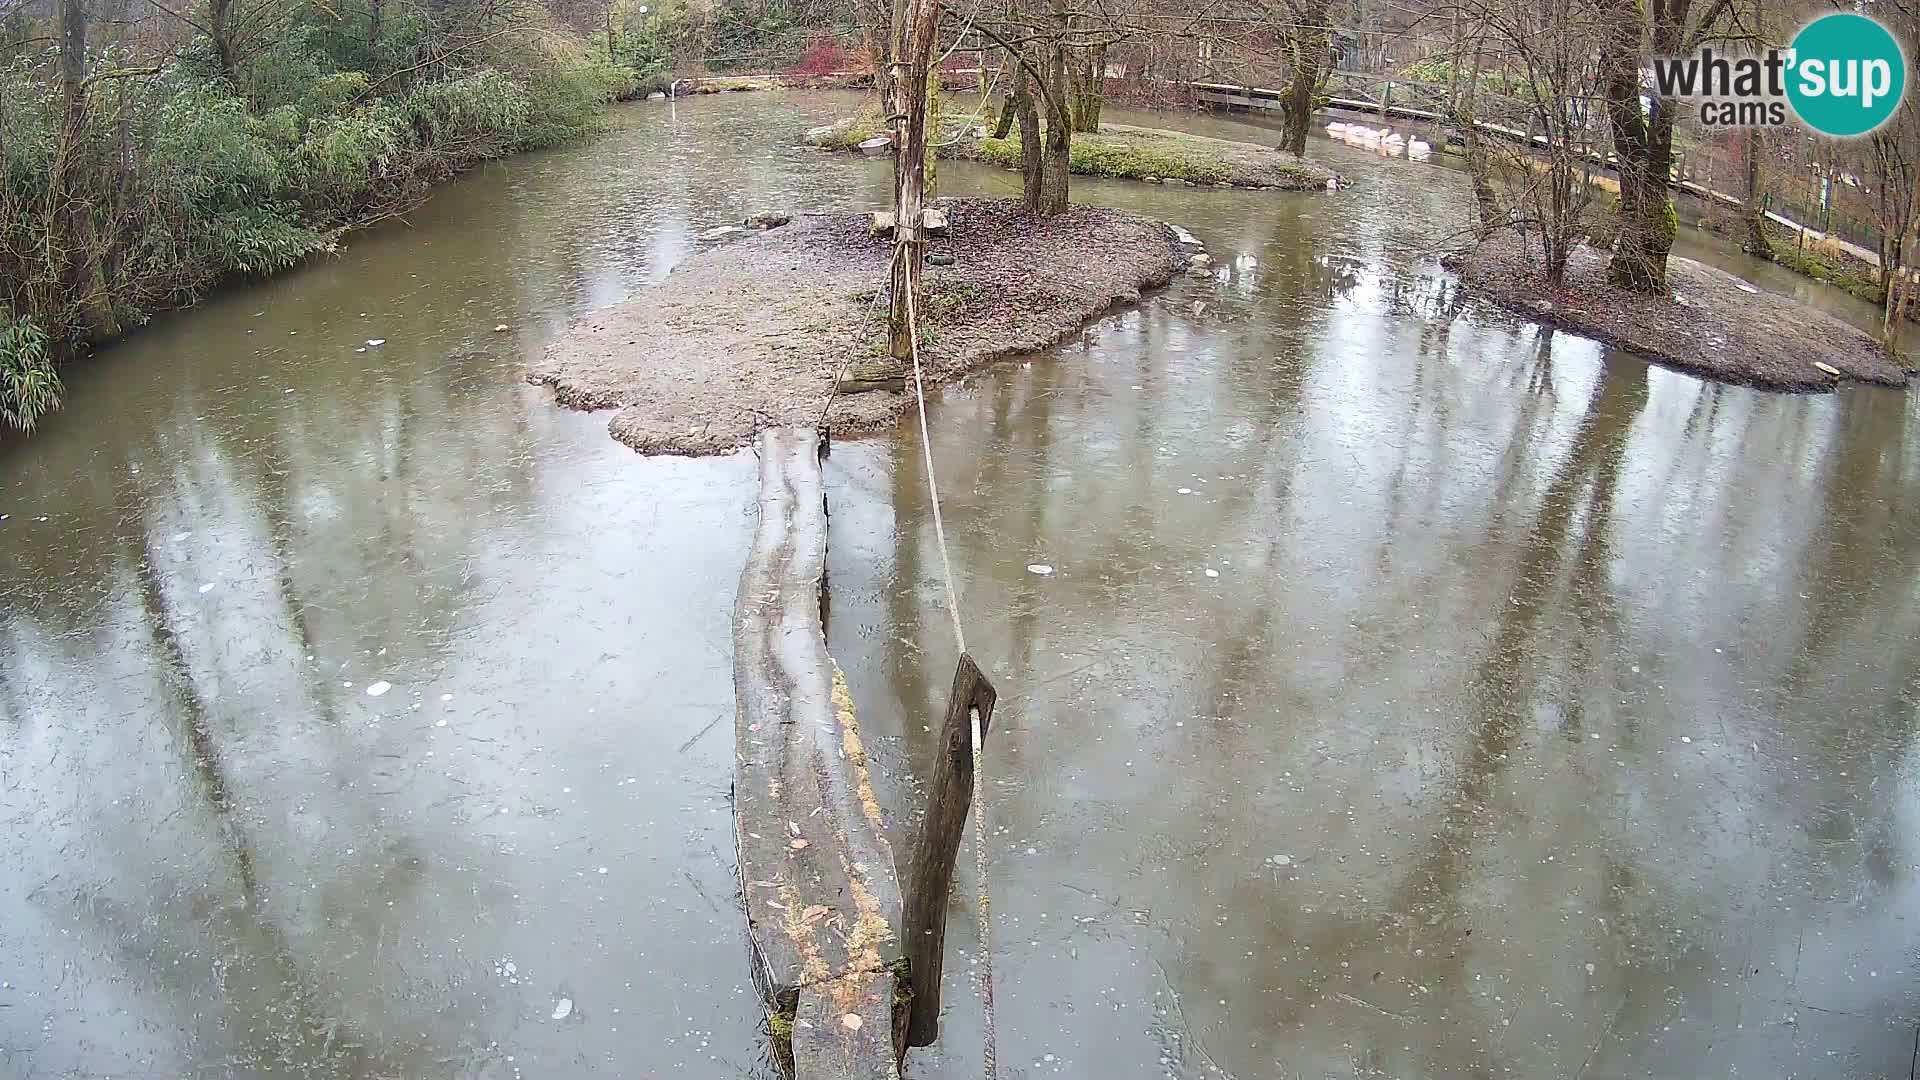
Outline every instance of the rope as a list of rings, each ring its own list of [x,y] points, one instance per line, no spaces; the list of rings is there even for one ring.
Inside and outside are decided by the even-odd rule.
[[[823,427],[832,406],[840,395],[839,387],[852,363],[857,357],[858,346],[864,339],[867,327],[873,314],[877,309],[884,290],[876,288],[872,302],[868,306],[854,337],[855,350],[850,350],[846,359],[840,367],[829,389],[815,425],[816,429]],[[900,249],[896,247],[894,257],[889,263],[887,272],[890,278],[892,266],[900,258]]]
[[[965,653],[966,647],[954,583],[954,577],[945,538],[942,510],[937,489],[924,394],[923,374],[918,347],[916,304],[912,289],[908,289],[906,297],[907,325],[918,410],[919,427],[937,541],[941,557],[948,608],[959,651]],[[973,740],[976,756],[981,741],[976,716]],[[908,241],[902,240],[896,246],[896,252],[904,252]]]
[[[973,810],[980,952],[978,968],[983,1009],[983,1080],[997,1080],[997,1044],[992,969],[993,948],[990,893],[988,886],[986,838],[988,834],[984,780],[983,735],[979,710],[970,708],[972,761],[976,794]],[[913,369],[919,428],[937,542],[940,551],[949,611],[959,651],[964,653],[966,648],[938,492],[927,418],[923,373],[919,354],[915,298],[910,288],[906,296],[907,325]],[[908,241],[902,240],[896,244],[896,258],[903,258]]]
[[[980,942],[979,982],[983,1006],[983,1080],[997,1080],[997,1040],[993,989],[991,900],[988,887],[986,838],[988,834],[984,788],[983,734],[979,709],[970,709],[971,752],[976,794],[973,807],[975,860],[978,889],[976,900]],[[925,398],[924,374],[919,352],[916,305],[912,290],[908,290],[905,303],[919,430],[937,542],[940,553],[947,606],[958,649],[964,654],[966,646],[935,473]],[[853,360],[852,354],[842,365],[821,411],[819,423],[823,424],[838,393],[838,384]],[[898,240],[888,267],[888,277],[906,256],[908,241]],[[867,323],[878,306],[878,289],[855,338],[856,345],[864,339]]]

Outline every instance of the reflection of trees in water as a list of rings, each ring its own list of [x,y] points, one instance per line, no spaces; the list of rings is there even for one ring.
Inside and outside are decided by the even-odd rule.
[[[1537,701],[1535,677],[1551,646],[1538,633],[1562,573],[1571,569],[1570,599],[1576,611],[1600,601],[1596,587],[1612,560],[1609,546],[1613,500],[1630,430],[1648,400],[1648,372],[1644,363],[1614,363],[1604,368],[1565,457],[1553,473],[1533,523],[1524,536],[1506,602],[1498,608],[1495,637],[1468,680],[1466,700],[1477,707],[1467,754],[1460,764],[1457,797],[1439,800],[1447,808],[1426,854],[1413,866],[1389,907],[1397,911],[1443,910],[1458,915],[1458,897],[1471,866],[1474,832],[1495,811],[1496,783],[1509,761],[1527,716]],[[1442,923],[1459,939],[1436,951],[1451,956],[1465,956],[1461,919]]]
[[[1466,699],[1475,705],[1470,742],[1458,768],[1458,791],[1434,801],[1444,808],[1438,824],[1374,916],[1345,915],[1330,909],[1313,916],[1255,922],[1256,931],[1271,934],[1270,954],[1310,958],[1297,976],[1299,989],[1285,993],[1275,1015],[1279,1028],[1318,1022],[1312,1010],[1331,994],[1330,985],[1357,973],[1337,966],[1339,960],[1388,946],[1417,926],[1429,960],[1420,977],[1441,993],[1472,986],[1466,968],[1472,930],[1459,898],[1472,873],[1476,838],[1495,819],[1498,783],[1537,697],[1533,688],[1544,649],[1540,625],[1564,576],[1577,608],[1600,600],[1596,590],[1613,558],[1609,546],[1613,502],[1629,432],[1648,400],[1648,376],[1644,364],[1609,366],[1597,386],[1522,541],[1510,588],[1502,596],[1494,638],[1469,678]],[[1470,1075],[1501,1076],[1504,1058],[1490,1047],[1460,1039],[1448,1050],[1449,1060],[1471,1057]],[[1255,912],[1271,902],[1258,881],[1238,886],[1228,907]],[[1615,881],[1631,877],[1631,868],[1609,853],[1600,854],[1606,875]],[[1384,1055],[1357,1062],[1358,1066],[1392,1070],[1396,1065]],[[1542,445],[1523,423],[1513,430],[1537,453]],[[1202,959],[1186,969],[1201,981],[1216,968]],[[1508,469],[1524,468],[1531,456],[1525,451],[1509,460]],[[1616,903],[1618,891],[1610,889],[1604,902]]]
[[[1854,841],[1855,911],[1885,903],[1904,886],[1906,837],[1900,822],[1901,782],[1883,782],[1889,759],[1905,754],[1920,729],[1920,589],[1920,535],[1905,499],[1920,464],[1911,439],[1913,416],[1905,395],[1865,391],[1834,412],[1834,425],[1821,466],[1821,502],[1814,533],[1801,556],[1802,573],[1793,591],[1801,600],[1787,672],[1774,687],[1774,711],[1780,716],[1827,721],[1795,724],[1783,733],[1807,768],[1808,833]]]
[[[1312,264],[1317,270],[1312,282],[1316,297],[1329,300],[1344,298],[1358,286],[1368,271],[1367,262],[1359,258],[1329,254],[1316,256]],[[1386,275],[1397,282],[1398,275]]]
[[[138,975],[130,1007],[180,1010],[181,1050],[199,1062],[306,1075],[390,1075],[415,1056],[426,1025],[412,1022],[419,1007],[445,1018],[446,1006],[424,1001],[419,976],[396,966],[395,912],[377,901],[404,901],[403,928],[427,889],[424,849],[371,802],[395,754],[369,754],[366,728],[342,729],[331,682],[320,675],[327,658],[360,654],[360,632],[392,644],[392,665],[431,664],[471,591],[485,587],[468,565],[487,525],[474,502],[526,505],[532,500],[526,455],[500,451],[527,442],[518,413],[475,425],[448,396],[452,387],[430,378],[372,408],[311,393],[301,413],[251,409],[218,426],[193,421],[160,437],[136,431],[123,456],[89,455],[93,476],[66,510],[107,527],[26,571],[52,573],[58,593],[9,617],[37,624],[66,619],[92,634],[7,635],[7,649],[69,646],[60,668],[87,671],[112,605],[81,606],[75,599],[122,582],[144,629],[134,646],[163,698],[146,709],[177,742],[186,775],[158,801],[184,800],[165,828],[207,835],[207,845],[100,845],[95,856],[115,861],[76,912],[93,929],[75,940],[108,953]],[[339,865],[283,830],[261,832],[261,822],[294,817],[327,821],[335,836],[359,837],[362,854]],[[226,587],[208,602],[180,605],[180,573],[195,559],[211,565]],[[88,818],[109,813],[57,776],[40,799],[72,798]],[[108,739],[139,741],[132,715],[106,729]],[[448,865],[480,863],[436,841],[434,860]],[[111,898],[116,882],[152,882],[139,898]],[[184,525],[194,536],[186,548],[163,539]],[[381,599],[377,605],[341,601],[358,588]],[[431,775],[404,765],[410,791]],[[472,488],[443,481],[443,470],[470,476]],[[315,517],[300,507],[316,497],[327,511]]]
[[[1448,357],[1454,325],[1465,312],[1470,296],[1463,284],[1453,277],[1432,273],[1421,274],[1408,304],[1409,313],[1419,318],[1418,351],[1420,356]]]
[[[1920,572],[1920,534],[1903,496],[1916,477],[1910,442],[1913,417],[1905,395],[1856,391],[1845,408],[1834,409],[1835,427],[1824,458],[1818,531],[1806,555],[1808,606],[1787,678],[1780,684],[1787,703],[1812,691],[1817,669],[1851,634],[1853,647],[1870,652],[1878,646],[1898,644],[1883,637],[1886,627],[1863,625],[1869,615],[1883,610],[1883,588],[1909,585]]]
[[[157,904],[179,904],[182,890],[197,893],[177,915],[205,929],[207,950],[216,955],[216,985],[207,988],[177,987],[199,1028],[194,1041],[222,1042],[237,1035],[244,1044],[233,1051],[247,1067],[278,1067],[306,1075],[363,1076],[368,1062],[365,1049],[346,1022],[318,998],[311,973],[300,970],[294,951],[264,902],[257,877],[254,842],[233,808],[232,787],[208,704],[184,652],[159,578],[150,529],[130,559],[159,672],[175,707],[162,710],[175,724],[186,745],[184,757],[192,770],[216,838],[215,849],[225,854],[239,897],[228,896],[225,875],[188,882],[176,879],[173,897],[150,897]],[[176,963],[194,960],[191,930],[183,943],[175,921],[146,918],[110,927],[115,950],[129,962],[153,964],[164,972],[170,966],[158,961],[172,953]],[[202,991],[222,1006],[214,1011],[231,1022],[209,1024]]]

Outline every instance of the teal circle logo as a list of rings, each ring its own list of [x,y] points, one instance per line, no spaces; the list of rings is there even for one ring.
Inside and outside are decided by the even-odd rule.
[[[1802,121],[1818,133],[1837,137],[1866,135],[1883,125],[1901,105],[1907,79],[1907,62],[1897,39],[1875,19],[1856,14],[1836,13],[1819,17],[1803,27],[1793,41],[1787,89],[1788,100]]]

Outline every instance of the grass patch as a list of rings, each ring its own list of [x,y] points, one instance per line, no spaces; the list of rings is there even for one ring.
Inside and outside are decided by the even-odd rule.
[[[1802,247],[1795,232],[1769,221],[1765,227],[1775,262],[1805,276],[1834,286],[1866,302],[1878,305],[1884,302],[1884,291],[1877,268],[1834,249],[1826,249],[1817,241]]]
[[[1321,190],[1336,174],[1315,161],[1298,159],[1268,146],[1124,125],[1107,125],[1097,133],[1075,134],[1069,151],[1069,171],[1081,175],[1139,180],[1172,180],[1195,184],[1282,188],[1288,190]],[[959,144],[948,153],[1014,169],[1020,168],[1020,143],[1017,137],[998,139],[989,137]]]
[[[1199,184],[1294,190],[1323,190],[1337,175],[1316,161],[1302,160],[1268,146],[1116,124],[1104,126],[1098,133],[1075,133],[1069,147],[1069,172],[1080,175],[1138,180],[1165,180]],[[964,130],[951,137],[943,127],[938,157],[974,160],[1013,170],[1021,168],[1021,143],[1018,136],[976,138]],[[862,141],[887,133],[882,109],[870,105],[856,116],[809,140],[815,145],[831,150],[854,151]]]
[[[742,92],[764,90],[774,85],[773,80],[757,77],[723,77],[701,77],[696,79],[693,86],[684,92],[699,95],[729,92]]]
[[[1075,137],[1069,152],[1069,169],[1074,174],[1135,179],[1155,178],[1184,180],[1194,183],[1229,183],[1233,175],[1232,168],[1222,161],[1209,160],[1177,151],[1141,146],[1128,141],[1081,133]],[[1021,145],[1017,136],[1004,139],[986,138],[978,141],[975,147],[979,158],[1004,168],[1020,169]]]

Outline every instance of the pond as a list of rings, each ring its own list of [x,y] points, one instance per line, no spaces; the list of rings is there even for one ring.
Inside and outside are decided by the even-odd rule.
[[[1913,733],[1920,700],[1920,446],[1910,397],[1877,389],[1791,397],[1707,384],[1501,314],[1467,297],[1431,257],[1471,208],[1454,169],[1374,158],[1322,139],[1314,147],[1356,182],[1332,197],[1076,181],[1074,195],[1182,223],[1219,261],[1043,355],[999,366],[937,395],[932,442],[969,645],[1002,691],[986,775],[1002,1067],[1024,1076],[1887,1075],[1910,1069],[1920,1020],[1920,762]],[[18,1075],[770,1076],[732,883],[730,611],[754,508],[752,457],[641,459],[517,374],[573,317],[628,297],[698,249],[698,232],[764,209],[860,209],[887,201],[887,163],[823,155],[795,143],[854,99],[794,92],[623,107],[602,141],[494,164],[298,274],[229,289],[69,371],[68,407],[0,456],[0,1065]],[[954,655],[915,430],[907,425],[830,459],[832,650],[849,677],[904,850]],[[963,858],[942,1046],[909,1059],[913,1077],[978,1075],[980,1005],[963,978],[977,944]],[[1013,194],[1017,175],[941,162],[944,193]],[[1205,134],[1258,131],[1233,120],[1182,118]]]

